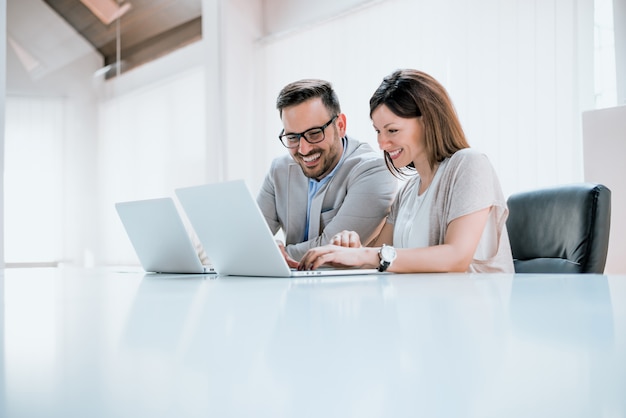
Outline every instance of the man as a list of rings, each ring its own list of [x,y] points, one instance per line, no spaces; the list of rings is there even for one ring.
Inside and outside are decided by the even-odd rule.
[[[346,117],[341,111],[338,99],[330,83],[322,80],[306,79],[291,83],[284,87],[277,98],[277,108],[284,128],[278,137],[290,153],[274,160],[257,197],[257,201],[273,234],[282,228],[286,243],[278,243],[291,267],[297,267],[297,261],[311,248],[329,243],[334,235],[344,230],[354,230],[364,237],[364,245],[376,236],[388,213],[397,188],[397,180],[389,173],[381,156],[367,144],[356,141],[346,135]]]

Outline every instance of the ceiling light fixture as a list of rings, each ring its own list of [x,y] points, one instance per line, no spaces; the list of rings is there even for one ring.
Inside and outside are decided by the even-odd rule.
[[[131,8],[131,4],[128,2],[121,4],[114,0],[80,0],[85,6],[89,8],[94,15],[106,25],[107,25],[119,18]]]

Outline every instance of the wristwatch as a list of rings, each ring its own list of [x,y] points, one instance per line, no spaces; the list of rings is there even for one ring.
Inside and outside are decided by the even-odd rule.
[[[396,251],[394,247],[383,244],[379,252],[380,263],[378,269],[379,272],[383,272],[387,270],[387,269],[396,258],[397,256]]]

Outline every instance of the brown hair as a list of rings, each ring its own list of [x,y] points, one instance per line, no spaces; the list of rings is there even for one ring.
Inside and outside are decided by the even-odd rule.
[[[317,79],[303,79],[289,84],[284,87],[279,94],[276,102],[276,106],[279,111],[279,114],[282,118],[282,111],[284,108],[300,104],[310,99],[320,97],[322,102],[328,110],[331,116],[337,115],[341,113],[340,105],[337,96],[330,83],[326,81]]]
[[[385,78],[370,99],[370,117],[375,109],[382,105],[386,105],[395,115],[404,118],[422,117],[425,130],[425,146],[428,153],[428,161],[433,170],[436,164],[453,155],[456,151],[469,147],[455,109],[445,89],[439,82],[429,75],[420,71],[409,69],[403,69],[394,72]],[[405,170],[394,167],[389,155],[385,151],[385,160],[388,168],[393,174],[401,177],[407,174]],[[413,162],[408,166],[414,169]]]

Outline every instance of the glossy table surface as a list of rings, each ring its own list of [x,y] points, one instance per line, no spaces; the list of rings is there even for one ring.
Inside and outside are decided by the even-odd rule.
[[[41,269],[6,269],[1,280],[2,306],[0,413],[2,417],[504,417],[626,417],[626,276],[574,275],[386,275],[343,278],[285,279],[199,276],[150,275],[133,269]]]

